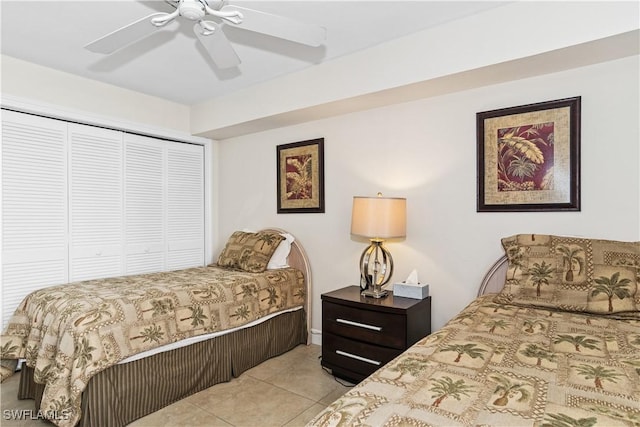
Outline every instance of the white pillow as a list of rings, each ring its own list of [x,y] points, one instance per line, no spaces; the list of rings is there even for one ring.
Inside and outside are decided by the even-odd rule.
[[[276,249],[271,258],[267,266],[267,270],[277,269],[289,267],[287,259],[291,249],[291,245],[294,240],[293,236],[287,233],[280,233],[285,239],[281,241],[279,245]]]

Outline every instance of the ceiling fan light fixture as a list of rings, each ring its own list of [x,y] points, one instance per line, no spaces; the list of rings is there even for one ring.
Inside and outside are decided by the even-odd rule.
[[[178,5],[179,14],[184,17],[191,20],[197,21],[202,19],[205,15],[205,6],[197,0],[184,0]]]

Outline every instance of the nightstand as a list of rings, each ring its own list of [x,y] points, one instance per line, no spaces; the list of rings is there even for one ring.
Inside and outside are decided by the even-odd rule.
[[[431,296],[421,300],[393,296],[391,291],[387,297],[378,299],[361,296],[359,286],[350,286],[320,295],[322,302],[322,366],[330,369],[334,375],[351,381],[359,382],[401,353],[414,343],[431,333]]]

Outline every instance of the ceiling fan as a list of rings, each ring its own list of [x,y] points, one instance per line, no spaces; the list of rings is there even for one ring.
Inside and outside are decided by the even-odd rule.
[[[116,30],[86,45],[85,48],[96,53],[110,54],[138,40],[150,35],[178,17],[183,17],[195,22],[193,29],[196,36],[216,65],[221,69],[234,67],[240,64],[240,59],[222,30],[226,24],[239,28],[315,47],[319,46],[324,42],[326,35],[326,28],[304,23],[288,18],[243,7],[230,5],[226,1],[200,0],[166,0],[164,1],[177,9],[171,13],[154,13]]]

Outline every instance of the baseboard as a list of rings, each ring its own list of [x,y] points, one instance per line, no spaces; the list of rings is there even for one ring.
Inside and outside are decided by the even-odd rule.
[[[311,328],[311,343],[317,345],[321,345],[322,343],[322,331],[315,329]]]

